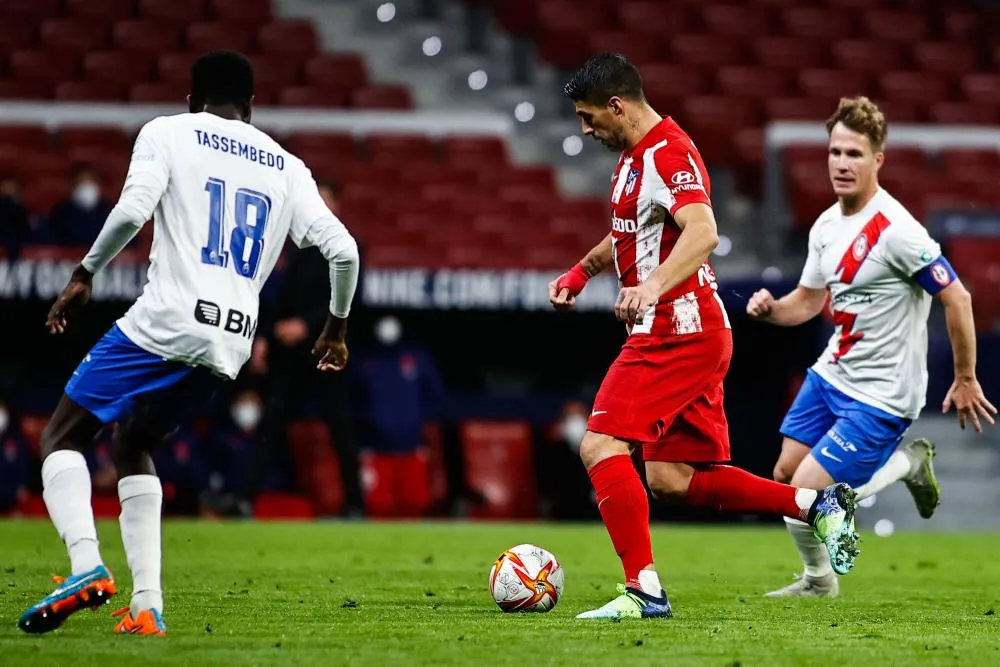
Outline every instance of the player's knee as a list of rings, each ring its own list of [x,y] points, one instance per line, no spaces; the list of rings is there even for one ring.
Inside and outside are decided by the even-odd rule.
[[[646,475],[651,494],[655,499],[672,503],[680,503],[684,498],[690,484],[690,476],[670,466],[647,466]]]
[[[627,444],[610,436],[588,431],[581,442],[580,457],[585,467],[588,471],[595,465],[608,458],[618,455],[628,455],[630,452]]]

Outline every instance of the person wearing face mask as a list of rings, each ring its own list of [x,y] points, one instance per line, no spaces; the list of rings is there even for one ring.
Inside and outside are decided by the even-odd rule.
[[[55,243],[65,245],[88,245],[95,240],[113,206],[102,194],[98,172],[91,165],[82,165],[74,169],[70,178],[68,199],[56,205],[49,218],[48,225],[49,235]]]
[[[426,514],[430,501],[428,454],[425,437],[425,426],[439,416],[443,395],[442,381],[432,357],[424,348],[403,341],[402,325],[396,316],[386,316],[379,319],[374,328],[375,346],[359,354],[360,358],[353,368],[353,378],[357,388],[355,392],[364,448],[363,464],[366,493],[366,506],[369,516],[377,518],[416,518]]]
[[[257,441],[263,412],[263,403],[259,394],[251,389],[244,389],[234,394],[229,406],[228,419],[218,420],[216,426],[204,440],[205,459],[208,472],[208,488],[204,496],[204,503],[216,510],[227,507],[249,517],[253,507],[240,496],[247,471],[247,467]],[[241,502],[247,502],[244,507],[236,507]]]
[[[315,248],[304,248],[289,255],[282,280],[273,299],[262,300],[260,321],[250,363],[250,373],[264,379],[266,397],[257,439],[245,471],[242,487],[235,494],[235,506],[229,505],[216,508],[223,513],[248,516],[253,500],[259,492],[273,460],[284,445],[288,424],[299,415],[301,409],[314,403],[327,427],[337,454],[345,503],[341,514],[348,518],[358,518],[364,515],[364,501],[361,489],[358,446],[354,430],[346,375],[336,373],[319,373],[309,362],[312,342],[323,328],[329,301],[328,263]],[[317,185],[322,198],[332,212],[340,215],[333,184],[320,181]]]
[[[546,503],[552,519],[561,520],[573,520],[590,519],[594,517],[596,508],[588,475],[575,464],[579,456],[580,444],[586,431],[589,410],[585,404],[578,400],[571,400],[563,406],[561,413],[548,431],[546,446],[539,448],[539,469],[562,470],[561,474],[553,477],[540,489],[546,496]]]
[[[27,499],[29,478],[29,454],[26,442],[16,425],[8,403],[0,400],[0,514],[8,512]]]

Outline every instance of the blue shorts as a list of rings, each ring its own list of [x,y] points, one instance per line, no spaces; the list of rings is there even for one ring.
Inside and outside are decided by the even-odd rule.
[[[811,454],[836,482],[843,482],[856,487],[868,482],[874,473],[887,461],[901,441],[912,420],[895,416],[845,395],[811,369],[780,428],[781,434],[813,448]]]
[[[194,415],[196,411],[210,401],[223,381],[204,367],[186,365],[179,362],[166,360],[139,347],[114,325],[94,346],[79,365],[65,387],[65,393],[75,402],[93,414],[104,423],[123,422],[141,406],[168,431]]]

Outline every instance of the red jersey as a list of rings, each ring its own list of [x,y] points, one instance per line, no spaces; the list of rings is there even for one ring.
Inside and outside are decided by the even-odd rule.
[[[690,138],[673,119],[666,117],[647,133],[633,149],[623,152],[613,176],[611,198],[613,255],[617,274],[622,287],[634,287],[645,281],[655,269],[667,259],[682,231],[672,219],[677,209],[691,202],[711,205],[709,176],[699,153]],[[716,276],[707,261],[696,273],[662,296],[655,308],[648,310],[643,320],[632,328],[630,334],[642,333],[671,336],[730,328],[728,317],[717,291]]]

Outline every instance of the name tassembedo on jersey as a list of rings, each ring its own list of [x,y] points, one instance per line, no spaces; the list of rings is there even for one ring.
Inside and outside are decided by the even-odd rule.
[[[255,163],[283,171],[285,164],[284,156],[249,145],[229,137],[196,129],[195,131],[199,145],[205,146],[218,151],[231,154]]]

